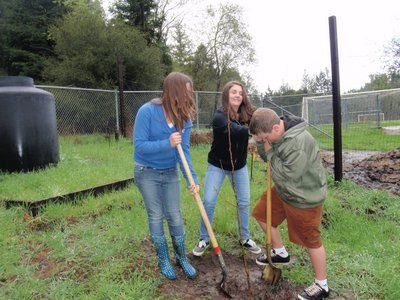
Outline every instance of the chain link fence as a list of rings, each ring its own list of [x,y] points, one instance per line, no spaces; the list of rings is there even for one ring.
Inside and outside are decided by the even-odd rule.
[[[55,95],[58,130],[60,135],[91,134],[95,133],[108,134],[113,134],[120,129],[119,122],[121,118],[119,98],[119,92],[115,90],[86,89],[67,87],[43,86],[38,87]],[[383,128],[400,126],[400,89],[382,91],[348,94],[342,95],[342,119],[344,135],[344,145],[352,148],[351,143],[346,143],[346,136],[365,136],[364,142],[354,148],[361,150],[368,147],[367,135],[371,136],[371,128],[379,131]],[[332,96],[306,95],[302,94],[281,96],[266,96],[252,93],[249,97],[255,107],[268,107],[276,111],[278,115],[291,114],[305,118],[310,123],[310,131],[320,142],[322,148],[333,149],[332,106]],[[194,128],[209,128],[215,108],[220,106],[220,99],[221,93],[215,92],[195,91],[196,110]],[[125,113],[129,134],[131,134],[133,125],[138,109],[145,103],[154,98],[161,96],[161,91],[124,91]],[[400,137],[395,135],[388,135],[380,134],[381,143],[388,143],[385,148],[392,149],[400,146]],[[372,136],[376,137],[377,131]]]
[[[353,150],[390,150],[400,146],[400,89],[393,89],[389,90],[385,90],[345,94],[341,95],[342,144],[344,149]],[[317,128],[326,135],[333,135],[333,121],[332,98],[331,94],[326,96],[320,96],[304,97],[302,104],[302,117],[308,121],[315,128]],[[333,141],[326,140],[323,143],[325,148],[333,149]],[[324,140],[324,135],[315,134],[320,140]]]
[[[109,133],[119,129],[120,112],[119,99],[119,92],[115,90],[87,89],[79,88],[37,85],[37,87],[52,93],[55,97],[58,128],[60,134],[65,135],[103,133]],[[221,105],[220,98],[222,94],[218,92],[196,91],[195,93],[196,111],[194,123],[194,128],[209,128],[212,120],[214,110]],[[270,107],[276,110],[279,115],[288,112],[301,117],[301,103],[303,95],[283,96],[266,97],[252,93],[249,97],[255,107]],[[133,125],[138,109],[144,104],[152,99],[161,96],[162,91],[124,91],[125,109],[128,127]]]
[[[92,89],[87,89],[67,87],[43,86],[38,85],[37,87],[47,91],[53,94],[55,98],[57,122],[58,131],[60,135],[67,135],[86,134],[114,132],[117,123],[118,109],[118,94],[116,91]]]
[[[342,123],[344,127],[350,126],[355,127],[365,127],[365,125],[373,127],[381,127],[383,121],[395,121],[400,120],[400,89],[385,90],[346,94],[341,95]],[[328,124],[332,124],[333,117],[332,104],[332,95],[311,97],[304,97],[302,105],[302,116],[312,124],[317,125]]]

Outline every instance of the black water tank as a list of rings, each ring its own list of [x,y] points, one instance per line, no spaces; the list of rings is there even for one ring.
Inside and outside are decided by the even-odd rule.
[[[20,171],[29,171],[35,169],[44,167],[50,164],[56,164],[59,160],[59,149],[54,96],[50,93],[34,87],[33,79],[28,77],[16,76],[4,76],[0,78],[0,170],[9,172]]]

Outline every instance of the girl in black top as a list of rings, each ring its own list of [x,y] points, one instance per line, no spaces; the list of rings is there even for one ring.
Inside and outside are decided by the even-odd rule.
[[[249,226],[249,216],[250,194],[249,178],[246,165],[248,141],[249,137],[248,127],[254,108],[251,104],[247,96],[244,86],[240,82],[231,81],[224,86],[221,99],[222,107],[215,112],[212,123],[213,133],[213,139],[211,149],[208,155],[208,162],[204,190],[204,206],[211,223],[213,219],[214,210],[221,187],[227,175],[232,185],[232,174],[233,176],[237,197],[240,220],[239,219],[240,235],[240,244],[253,253],[258,254],[262,250],[250,239]],[[193,250],[193,254],[197,256],[201,256],[209,245],[209,236],[202,220],[201,219],[200,234],[200,240],[197,246]]]

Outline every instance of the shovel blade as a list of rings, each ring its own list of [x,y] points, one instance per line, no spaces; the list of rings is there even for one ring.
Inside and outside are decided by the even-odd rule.
[[[272,285],[276,285],[279,281],[281,277],[282,271],[281,269],[273,267],[270,265],[266,265],[266,266],[263,271],[262,278],[267,282]]]
[[[227,288],[225,282],[223,283],[221,283],[219,287],[220,291],[228,298],[232,298],[232,297],[227,290]]]

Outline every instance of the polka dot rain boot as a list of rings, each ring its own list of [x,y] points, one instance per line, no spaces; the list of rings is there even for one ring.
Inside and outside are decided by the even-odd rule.
[[[151,236],[154,246],[155,246],[158,257],[158,265],[162,274],[168,279],[173,280],[177,278],[169,257],[167,242],[165,236],[163,235],[161,236],[153,235]]]
[[[171,235],[173,244],[175,256],[178,263],[182,268],[186,276],[190,278],[194,278],[196,275],[196,271],[187,258],[185,250],[185,235],[181,235],[179,236],[172,236]]]

